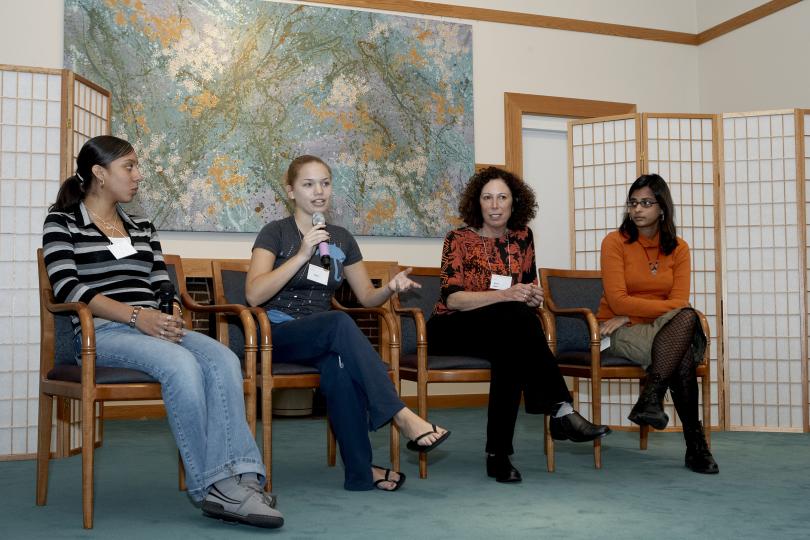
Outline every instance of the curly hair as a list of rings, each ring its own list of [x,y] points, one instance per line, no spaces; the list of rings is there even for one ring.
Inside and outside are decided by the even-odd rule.
[[[476,173],[471,177],[463,191],[459,204],[459,213],[462,220],[470,227],[479,228],[483,226],[483,217],[480,202],[480,194],[485,185],[492,180],[499,179],[506,183],[512,193],[512,210],[511,215],[507,223],[507,227],[512,230],[520,229],[526,227],[529,221],[535,217],[538,206],[534,192],[530,186],[517,176],[505,170],[491,166]]]

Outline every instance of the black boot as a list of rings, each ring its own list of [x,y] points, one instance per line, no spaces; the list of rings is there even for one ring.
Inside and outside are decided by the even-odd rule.
[[[663,381],[659,375],[655,374],[649,374],[638,399],[636,403],[629,414],[628,419],[640,426],[647,425],[659,430],[666,428],[669,418],[663,409],[663,402],[667,387],[666,381]]]
[[[698,421],[696,425],[688,427],[684,426],[683,431],[687,449],[685,456],[685,466],[695,472],[705,474],[718,474],[719,468],[710,451],[707,443],[703,429],[702,424]]]
[[[698,387],[696,377],[693,372],[688,375],[674,376],[670,389],[674,404],[682,424],[684,437],[686,444],[685,466],[695,472],[706,474],[715,474],[719,473],[719,468],[708,447],[702,424],[699,420]]]

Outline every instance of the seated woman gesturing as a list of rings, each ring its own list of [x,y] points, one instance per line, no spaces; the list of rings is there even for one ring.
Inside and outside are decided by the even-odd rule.
[[[289,166],[285,179],[288,196],[295,203],[293,216],[266,224],[260,232],[254,244],[246,285],[247,302],[265,307],[272,322],[273,361],[313,365],[320,371],[321,387],[326,397],[328,416],[335,434],[345,468],[344,488],[348,490],[398,490],[405,480],[403,473],[372,465],[372,451],[368,435],[369,429],[376,430],[392,420],[409,439],[408,448],[426,453],[445,441],[450,432],[429,423],[408,409],[400,399],[379,356],[352,318],[340,311],[330,311],[331,299],[344,277],[363,306],[380,306],[393,294],[420,286],[408,278],[409,270],[401,272],[381,288],[375,288],[368,277],[357,242],[347,230],[312,217],[328,212],[332,192],[331,169],[319,157],[304,155],[294,159]],[[329,263],[327,269],[317,246],[329,242]]]

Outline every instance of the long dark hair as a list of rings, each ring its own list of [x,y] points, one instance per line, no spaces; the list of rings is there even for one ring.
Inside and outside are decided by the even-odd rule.
[[[72,175],[63,182],[57,194],[56,200],[48,211],[66,211],[80,202],[90,190],[93,182],[96,181],[92,171],[93,166],[98,165],[106,168],[112,162],[133,152],[133,147],[128,141],[109,135],[103,135],[92,138],[85,142],[79,152],[76,160],[77,164],[76,174]]]
[[[483,217],[480,202],[480,195],[483,188],[490,180],[501,179],[506,183],[512,193],[512,212],[507,224],[508,229],[513,230],[520,229],[526,226],[531,219],[535,217],[537,205],[533,189],[516,175],[494,166],[490,166],[474,174],[469,180],[461,196],[459,204],[459,213],[462,220],[470,227],[479,228],[483,226]]]
[[[634,192],[645,187],[649,187],[653,193],[658,204],[663,213],[659,227],[659,243],[664,254],[668,255],[672,253],[678,245],[676,227],[674,221],[674,207],[669,189],[663,178],[657,174],[646,174],[638,177],[631,186],[628,192],[627,201]],[[626,210],[619,231],[627,237],[627,243],[632,243],[638,240],[639,232],[637,227],[629,215],[629,210]]]

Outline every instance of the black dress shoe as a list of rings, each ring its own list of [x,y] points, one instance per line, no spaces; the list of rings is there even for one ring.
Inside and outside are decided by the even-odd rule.
[[[504,455],[488,455],[486,464],[487,466],[487,473],[489,477],[494,477],[497,482],[507,483],[522,482],[522,477],[520,473],[511,463],[508,456]]]
[[[559,418],[552,418],[550,422],[551,435],[554,440],[570,440],[574,442],[585,442],[594,440],[605,436],[611,432],[610,427],[603,425],[595,425],[584,418],[576,411]]]

